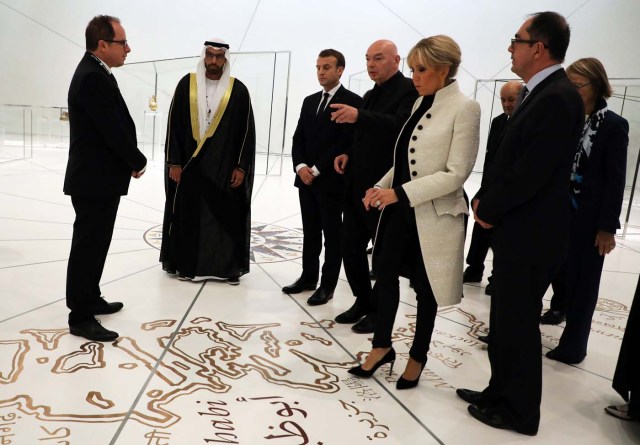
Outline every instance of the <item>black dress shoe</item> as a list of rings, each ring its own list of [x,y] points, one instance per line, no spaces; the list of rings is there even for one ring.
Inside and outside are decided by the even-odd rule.
[[[482,281],[483,271],[479,271],[475,269],[470,266],[468,266],[465,270],[463,274],[463,283],[480,282]]]
[[[544,325],[557,325],[565,321],[565,314],[558,310],[554,310],[550,309],[541,316],[540,323]]]
[[[289,294],[297,294],[306,291],[311,290],[315,290],[317,281],[308,281],[300,277],[293,284],[286,286],[282,287],[282,292]]]
[[[500,413],[494,407],[479,407],[473,404],[468,407],[469,413],[475,418],[485,424],[498,429],[503,429],[512,430],[524,435],[535,436],[538,430],[538,426],[515,426],[506,421]]]
[[[490,342],[490,335],[488,334],[486,335],[478,335],[477,338],[480,341],[487,344]]]
[[[356,302],[346,311],[338,315],[335,319],[336,322],[342,324],[351,324],[355,323],[365,316],[368,311]]]
[[[333,290],[329,290],[322,286],[320,286],[311,296],[307,301],[307,305],[313,306],[326,304],[329,300],[333,298],[333,294],[334,294]]]
[[[105,301],[103,297],[99,297],[101,301],[89,307],[90,312],[94,315],[104,315],[116,313],[122,309],[124,305],[120,302],[115,302],[109,303]]]
[[[374,333],[376,326],[376,319],[375,315],[367,314],[366,316],[351,327],[351,330],[357,333],[364,333],[362,334],[370,333]]]
[[[479,391],[469,390],[471,389],[458,388],[460,389],[456,389],[456,393],[460,398],[469,403],[473,405],[479,405],[483,404],[483,392]]]
[[[73,335],[83,337],[89,340],[98,341],[113,341],[119,337],[118,333],[107,329],[102,326],[99,321],[93,318],[75,325],[69,325],[70,333]]]
[[[564,352],[558,347],[554,349],[547,352],[546,355],[547,358],[567,364],[571,365],[578,364],[582,362],[586,356],[586,353],[579,356],[573,356]]]
[[[491,296],[493,293],[493,285],[490,281],[485,288],[484,294]]]

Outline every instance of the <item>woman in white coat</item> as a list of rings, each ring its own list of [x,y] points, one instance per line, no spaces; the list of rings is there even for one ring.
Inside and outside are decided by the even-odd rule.
[[[463,184],[471,172],[478,151],[480,110],[479,104],[463,95],[454,79],[461,60],[460,48],[449,36],[437,35],[422,40],[413,47],[408,56],[414,84],[420,95],[396,142],[393,167],[375,186],[366,192],[364,204],[369,211],[382,211],[375,248],[377,277],[376,285],[379,298],[378,318],[371,351],[364,364],[351,369],[349,373],[368,378],[383,364],[396,361],[391,337],[399,300],[399,276],[407,271],[417,295],[418,308],[414,339],[406,369],[397,383],[398,390],[416,386],[425,365],[438,306],[458,304],[462,296],[463,251],[465,238],[464,215],[469,213],[463,194]]]

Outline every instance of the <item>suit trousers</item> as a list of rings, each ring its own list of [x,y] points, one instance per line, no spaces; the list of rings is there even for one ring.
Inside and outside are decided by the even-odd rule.
[[[490,317],[491,339],[488,349],[491,371],[491,378],[488,386],[483,393],[484,400],[496,408],[506,420],[516,427],[525,428],[539,427],[542,386],[542,349],[539,322],[542,305],[542,299],[557,269],[557,265],[534,265],[503,258],[497,252],[494,258],[493,280],[494,288]]]
[[[374,300],[369,272],[368,256],[366,252],[369,240],[374,239],[379,217],[379,211],[375,209],[367,211],[364,206],[361,199],[356,198],[349,194],[344,208],[343,219],[342,245],[343,263],[347,279],[358,304],[370,312],[376,312],[378,302]]]
[[[466,263],[475,271],[482,273],[485,267],[484,263],[490,247],[492,229],[484,229],[476,222],[474,222],[471,241],[468,253],[467,252]]]
[[[341,245],[342,215],[342,208],[343,196],[339,193],[321,188],[316,185],[299,187],[299,196],[303,228],[303,247],[302,264],[303,268],[302,277],[304,282],[316,282],[318,278],[319,265],[322,248],[322,241],[324,233],[324,246],[325,250],[322,271],[321,285],[330,291],[334,290],[337,284],[342,260]]]
[[[563,355],[576,360],[581,360],[586,356],[588,339],[590,334],[592,319],[598,300],[600,283],[604,260],[604,256],[599,254],[597,247],[593,245],[595,238],[595,232],[581,233],[572,234],[569,254],[565,265],[566,317],[566,324],[558,345],[559,350]]]
[[[559,269],[551,284],[553,294],[550,303],[550,309],[553,310],[558,311],[563,314],[566,314],[567,294],[567,263],[566,261]]]
[[[411,220],[403,215],[404,211],[395,204],[385,209],[384,222],[384,232],[379,235],[380,253],[376,264],[378,273],[374,291],[378,296],[377,324],[372,343],[373,348],[384,348],[392,346],[392,333],[399,302],[399,277],[402,271],[408,270],[417,299],[417,311],[416,324],[413,342],[409,352],[410,356],[419,363],[426,363],[437,311],[437,305],[428,279],[421,252],[415,217]]]
[[[68,321],[70,325],[78,324],[93,317],[89,307],[100,302],[101,292],[99,285],[112,238],[120,197],[100,198],[72,196],[71,200],[76,214],[67,271],[66,292],[66,302],[70,312]]]

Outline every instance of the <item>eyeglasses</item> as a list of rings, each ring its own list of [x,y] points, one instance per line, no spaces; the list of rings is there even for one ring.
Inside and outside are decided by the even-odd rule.
[[[510,46],[514,46],[518,43],[522,43],[532,45],[538,43],[542,43],[544,47],[545,48],[549,48],[548,47],[545,43],[538,40],[532,40],[517,38],[513,38],[509,41],[511,42]]]
[[[116,43],[120,45],[124,48],[124,47],[128,46],[128,41],[126,40],[113,40],[101,39],[104,40],[106,42],[112,43]]]
[[[584,87],[593,83],[593,81],[589,81],[589,82],[583,84],[579,84],[573,83],[573,85],[577,88],[575,89],[580,89]]]

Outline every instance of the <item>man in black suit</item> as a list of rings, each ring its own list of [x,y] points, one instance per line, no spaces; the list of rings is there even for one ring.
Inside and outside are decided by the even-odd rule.
[[[316,66],[318,80],[323,90],[305,98],[296,130],[293,137],[292,158],[296,176],[294,185],[298,188],[304,235],[302,266],[302,274],[293,284],[283,287],[283,292],[293,294],[315,289],[318,280],[319,260],[322,248],[322,238],[324,233],[325,254],[320,285],[306,302],[310,305],[323,305],[332,298],[338,279],[342,259],[341,248],[342,204],[344,197],[344,186],[343,177],[334,170],[333,163],[335,157],[346,150],[352,139],[352,125],[341,125],[331,121],[329,103],[340,103],[358,107],[362,105],[362,98],[340,85],[340,79],[345,67],[345,59],[342,53],[333,49],[326,49],[319,53]]]
[[[483,170],[483,172],[488,170],[498,144],[509,118],[514,112],[520,92],[523,86],[521,82],[517,81],[508,81],[500,88],[500,101],[504,112],[492,120],[487,141]],[[482,281],[484,266],[484,262],[490,246],[491,229],[484,229],[476,222],[474,222],[471,241],[468,253],[466,259],[468,266],[465,270],[463,276],[463,282],[465,283]],[[491,283],[492,279],[490,275],[488,284],[485,289],[486,295],[491,295],[492,287]],[[481,184],[484,184],[484,175]]]
[[[86,51],[73,76],[68,95],[70,130],[70,149],[64,184],[64,193],[70,196],[76,215],[67,272],[66,301],[70,312],[68,321],[71,334],[97,341],[108,341],[117,339],[118,333],[106,329],[95,319],[95,315],[116,313],[124,306],[120,302],[108,303],[102,298],[99,284],[112,237],[120,196],[127,194],[131,177],[138,178],[143,174],[146,167],[146,158],[137,148],[135,126],[110,68],[122,66],[130,50],[124,29],[117,18],[102,15],[92,18],[86,29]]]
[[[569,43],[570,30],[565,18],[554,12],[535,13],[519,28],[509,47],[512,59],[512,71],[525,81],[524,97],[508,123],[486,176],[486,181],[472,201],[476,221],[485,228],[493,227],[492,244],[494,255],[492,309],[490,317],[491,339],[488,350],[491,367],[491,377],[488,387],[481,392],[458,388],[457,394],[471,404],[468,409],[471,415],[482,422],[496,428],[511,429],[526,435],[536,435],[539,427],[542,383],[542,350],[539,323],[543,296],[554,274],[567,252],[570,208],[567,180],[584,121],[584,108],[580,97],[561,66]]]
[[[342,253],[346,276],[356,300],[352,307],[335,318],[338,323],[353,324],[352,331],[360,333],[372,333],[375,329],[375,313],[377,309],[377,299],[373,296],[366,251],[369,241],[375,237],[380,212],[367,212],[362,201],[367,190],[386,174],[393,164],[394,144],[402,126],[408,118],[418,94],[411,80],[398,71],[400,58],[395,44],[388,40],[380,40],[373,43],[366,52],[368,74],[376,85],[364,95],[364,104],[360,108],[338,103],[329,106],[334,109],[331,119],[338,123],[355,123],[354,143],[346,152],[335,158],[334,167],[341,174],[346,173],[346,197],[343,219]]]

